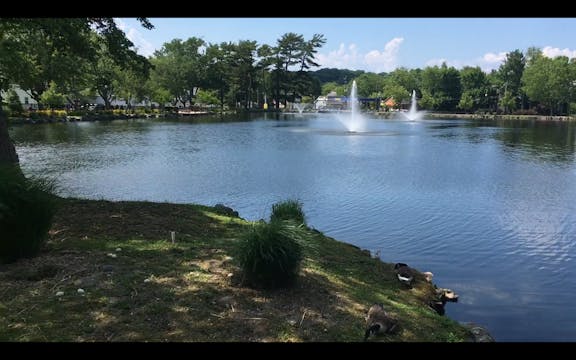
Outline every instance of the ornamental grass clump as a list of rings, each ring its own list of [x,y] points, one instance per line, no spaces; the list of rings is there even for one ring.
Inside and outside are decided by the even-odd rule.
[[[11,166],[2,166],[0,170],[0,263],[10,263],[22,258],[32,257],[38,254],[45,242],[56,210],[56,198],[53,194],[54,186],[50,181],[39,178],[25,178],[17,167]]]
[[[300,201],[291,199],[276,203],[272,205],[272,212],[270,217],[270,221],[272,222],[280,220],[292,220],[299,224],[306,225],[305,215],[302,209],[302,204]]]
[[[268,223],[264,222],[256,223],[243,235],[238,244],[238,258],[243,274],[245,284],[253,287],[271,289],[288,287],[292,286],[297,278],[302,257],[302,249],[297,240],[290,236],[290,231],[281,220]]]

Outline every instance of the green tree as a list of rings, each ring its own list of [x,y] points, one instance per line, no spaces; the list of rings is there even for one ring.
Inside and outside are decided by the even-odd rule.
[[[124,70],[122,71],[118,71],[116,78],[116,83],[115,87],[117,90],[118,97],[126,101],[127,108],[131,110],[133,102],[139,102],[145,99],[148,92],[146,87],[147,81],[147,77],[142,73],[130,70]]]
[[[273,92],[273,87],[274,80],[271,72],[273,71],[276,60],[274,55],[275,49],[269,45],[263,44],[257,49],[257,54],[258,60],[256,65],[259,82],[259,90],[262,94],[261,104],[268,103],[270,99]]]
[[[352,80],[360,76],[365,71],[361,70],[352,70],[344,69],[328,68],[325,68],[314,71],[310,71],[311,75],[319,80],[322,86],[326,83],[333,82],[341,85],[348,84]]]
[[[230,58],[231,72],[231,86],[234,90],[235,103],[240,103],[244,109],[249,109],[251,102],[253,93],[255,92],[256,84],[256,74],[255,59],[258,46],[256,41],[249,41],[245,40],[233,45]]]
[[[515,110],[517,105],[516,100],[516,98],[510,90],[506,90],[499,100],[499,106],[503,109],[505,113],[509,113],[514,110]]]
[[[322,34],[314,34],[311,39],[303,43],[300,53],[300,72],[311,68],[312,67],[317,67],[320,65],[315,62],[315,56],[319,48],[320,48],[325,44],[326,40]]]
[[[466,111],[472,111],[476,106],[475,98],[474,98],[472,94],[468,92],[464,92],[461,97],[459,102],[458,107],[459,108]]]
[[[219,99],[217,95],[217,91],[213,90],[204,90],[200,89],[197,94],[197,101],[202,104],[207,105],[215,105],[219,104]]]
[[[520,102],[524,94],[522,92],[522,78],[526,62],[526,60],[522,52],[518,49],[511,52],[507,53],[505,61],[500,66],[497,72],[497,76],[501,87],[501,93],[506,96],[506,100],[500,102],[507,105],[504,107],[506,112],[513,111],[521,105]]]
[[[286,106],[286,99],[288,91],[288,85],[289,83],[288,74],[290,67],[297,65],[300,61],[302,54],[302,49],[304,45],[304,36],[290,32],[285,34],[278,40],[273,54],[275,61],[274,60],[273,80],[275,85],[274,88],[274,96],[276,108],[280,108],[280,103],[283,102]]]
[[[396,69],[389,74],[389,79],[394,83],[399,85],[405,89],[411,94],[413,90],[420,92],[421,84],[421,69],[410,69],[410,70],[401,67]]]
[[[489,88],[489,83],[485,73],[478,67],[465,66],[460,71],[460,77],[462,92],[461,98],[457,108],[467,111],[474,111],[488,106],[487,92]]]
[[[364,97],[368,97],[372,95],[381,94],[385,84],[385,77],[374,73],[364,73],[355,79],[357,86],[358,96]]]
[[[44,91],[40,97],[41,103],[51,109],[55,109],[63,107],[66,101],[66,98],[64,94],[60,93],[56,83],[52,81],[48,89]]]
[[[439,67],[437,66],[425,68],[422,73],[422,99],[420,103],[423,108],[430,108],[434,110],[449,111],[455,110],[460,100],[461,93],[460,72],[453,67],[449,67],[444,63]]]
[[[82,58],[92,62],[96,56],[96,50],[94,43],[90,41],[90,34],[95,32],[102,35],[102,40],[106,42],[111,54],[118,64],[139,63],[143,68],[147,69],[148,62],[146,58],[139,55],[133,50],[133,44],[117,26],[112,18],[86,17],[88,18],[3,18],[0,22],[0,90],[6,90],[11,83],[20,84],[32,80],[36,73],[34,59],[39,59],[45,49],[41,46],[31,46],[37,43],[39,33],[49,34],[50,44],[44,44],[60,58],[67,56],[71,59]],[[0,164],[4,163],[17,165],[19,161],[13,144],[8,134],[6,116],[0,107]],[[149,29],[153,28],[152,24],[145,18],[138,18],[142,25]],[[68,72],[63,71],[61,80],[65,82]]]
[[[383,97],[387,98],[392,97],[395,101],[397,105],[401,104],[403,102],[408,101],[411,97],[411,93],[405,88],[401,85],[396,82],[391,78],[386,82],[386,84],[383,88]]]
[[[285,105],[289,96],[294,97],[299,88],[297,83],[301,83],[309,77],[301,73],[296,75],[290,74],[294,67],[299,65],[299,71],[319,65],[312,60],[318,48],[322,46],[325,42],[323,35],[315,34],[311,40],[305,41],[303,35],[301,35],[290,32],[283,35],[277,42],[276,46],[272,48],[269,55],[270,59],[266,62],[272,66],[273,97],[277,108],[279,108],[281,101]]]
[[[335,92],[336,94],[341,96],[346,95],[346,90],[348,85],[337,84],[336,82],[330,82],[323,84],[321,88],[321,94],[326,95],[331,92]]]
[[[173,100],[171,93],[166,89],[161,86],[154,78],[154,72],[151,72],[149,79],[146,81],[145,85],[146,93],[150,100],[150,101],[155,102],[159,104],[160,109],[164,109],[165,104],[169,103]]]
[[[105,42],[101,41],[95,34],[93,37],[97,51],[97,58],[90,63],[88,72],[91,77],[91,88],[103,99],[105,108],[110,110],[112,101],[117,94],[117,90],[116,85],[118,84],[119,76],[121,69],[115,62],[108,50]]]
[[[18,38],[20,49],[24,55],[22,60],[26,65],[26,71],[16,74],[11,74],[12,81],[28,92],[34,100],[40,103],[42,94],[50,87],[50,83],[54,81],[59,84],[63,84],[71,77],[79,74],[81,67],[75,65],[81,62],[82,56],[61,48],[59,40],[62,31],[69,31],[67,24],[62,24],[59,20],[40,19],[45,28],[38,27],[31,23],[31,27],[26,30],[22,29],[20,34],[14,34]],[[81,33],[73,35],[75,37],[90,37],[90,29],[82,29]],[[2,54],[1,56],[5,56],[8,54]],[[22,21],[26,22],[24,18]],[[8,32],[10,35],[10,28]]]
[[[225,96],[228,92],[230,88],[230,58],[234,44],[224,42],[220,44],[210,44],[207,46],[205,59],[206,67],[206,86],[211,89],[215,89],[218,93],[221,110],[224,110],[225,100]]]
[[[545,106],[549,111],[550,115],[558,114],[567,111],[568,105],[573,98],[573,90],[576,79],[573,62],[568,57],[562,56],[552,58],[546,57],[540,52],[533,51],[530,56],[523,74],[522,81],[524,84],[523,89],[531,100],[539,102]]]
[[[116,86],[118,82],[118,76],[120,71],[109,58],[102,58],[93,65],[93,70],[92,74],[94,75],[92,85],[92,89],[103,99],[105,108],[110,110],[112,101],[117,94]]]
[[[163,88],[169,90],[173,97],[175,106],[179,101],[184,107],[193,105],[195,93],[199,87],[203,86],[206,82],[205,73],[205,61],[200,60],[203,55],[200,50],[205,46],[205,42],[201,39],[192,37],[184,41],[178,38],[163,44],[161,49],[156,51],[151,61],[154,66],[155,78]]]

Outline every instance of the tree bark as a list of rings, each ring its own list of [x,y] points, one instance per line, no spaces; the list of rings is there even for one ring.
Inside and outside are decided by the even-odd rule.
[[[14,146],[9,136],[8,132],[7,119],[6,115],[2,109],[0,109],[0,165],[4,165],[7,164],[19,166],[19,160]]]

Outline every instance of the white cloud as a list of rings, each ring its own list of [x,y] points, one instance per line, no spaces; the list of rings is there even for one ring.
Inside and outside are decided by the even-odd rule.
[[[357,69],[359,64],[359,58],[356,46],[353,42],[347,48],[343,42],[339,46],[338,50],[332,51],[327,54],[319,53],[316,58],[318,63],[323,67],[332,68],[340,68]]]
[[[155,49],[152,43],[146,40],[140,31],[136,28],[127,25],[123,20],[119,18],[114,19],[117,24],[119,28],[125,32],[127,38],[133,43],[136,50],[139,54],[147,57],[152,55]]]
[[[500,52],[498,53],[487,53],[483,55],[481,59],[477,63],[477,65],[471,65],[474,66],[480,66],[481,69],[486,72],[490,72],[492,70],[499,68],[501,64],[505,61],[507,52]]]
[[[468,60],[448,60],[444,58],[431,59],[426,62],[424,66],[441,66],[445,62],[447,66],[452,67],[459,69],[463,68],[465,66],[469,66],[474,67],[478,66],[485,72],[489,72],[494,69],[498,68],[506,58],[506,52],[494,53],[489,52],[480,57],[474,59]]]
[[[338,50],[331,51],[327,54],[319,53],[316,58],[317,62],[323,67],[330,68],[338,68],[356,70],[362,70],[374,72],[386,72],[394,70],[398,65],[397,58],[400,46],[404,39],[396,37],[385,44],[383,51],[376,50],[372,50],[364,54],[358,51],[356,44],[352,43],[347,46],[343,43],[340,44]]]
[[[367,65],[375,72],[389,72],[393,70],[398,66],[397,61],[398,53],[401,45],[404,40],[405,39],[397,37],[389,41],[385,46],[383,51],[373,50],[364,55],[364,60]]]
[[[465,66],[479,66],[483,71],[488,73],[492,70],[498,69],[500,66],[506,59],[507,52],[502,52],[496,53],[488,52],[482,56],[471,60],[448,60],[444,58],[436,58],[428,60],[425,64],[425,66],[439,66],[444,62],[446,62],[447,66],[451,66],[460,69]],[[551,58],[559,56],[565,56],[571,58],[576,58],[576,50],[571,50],[567,48],[562,49],[549,46],[545,46],[542,50],[543,55]]]
[[[482,61],[487,64],[494,64],[503,62],[506,58],[507,53],[505,52],[501,52],[497,54],[493,53],[487,53],[482,57]]]
[[[571,58],[576,58],[576,50],[571,50],[567,48],[563,49],[558,48],[554,48],[550,46],[545,46],[542,50],[543,55],[547,57],[553,58],[559,56],[565,56]]]
[[[426,67],[441,66],[443,62],[444,64],[445,62],[448,66],[452,66],[448,60],[444,58],[440,58],[436,59],[431,59],[427,61],[426,61],[425,65]]]

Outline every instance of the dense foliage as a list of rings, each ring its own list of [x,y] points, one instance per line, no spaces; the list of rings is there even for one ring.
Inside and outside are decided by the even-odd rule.
[[[21,258],[31,257],[37,254],[46,240],[56,208],[56,200],[52,194],[53,185],[46,180],[30,178],[24,178],[17,168],[2,166],[0,170],[0,263],[6,263],[15,261]]]
[[[0,88],[7,90],[10,84],[17,84],[43,106],[63,106],[62,98],[67,105],[77,107],[97,94],[103,98],[106,108],[110,108],[113,99],[125,99],[128,104],[139,103],[189,107],[199,105],[218,105],[222,109],[280,108],[290,102],[311,101],[319,96],[334,92],[338,95],[348,95],[353,80],[357,80],[359,96],[385,99],[392,97],[399,106],[408,106],[413,90],[418,95],[420,107],[426,110],[457,112],[525,112],[529,109],[545,114],[567,114],[576,94],[576,66],[573,59],[565,57],[547,58],[536,48],[531,48],[525,53],[517,49],[509,52],[501,66],[489,74],[476,67],[465,66],[461,70],[445,64],[417,69],[398,68],[391,72],[378,74],[357,70],[327,68],[317,70],[316,53],[327,42],[322,34],[314,34],[309,40],[294,32],[285,33],[273,44],[262,44],[249,40],[235,42],[209,43],[196,37],[168,41],[148,59],[136,54],[132,44],[110,18],[71,18],[67,19],[8,19],[0,25]],[[153,28],[146,19],[140,19],[145,27]]]

